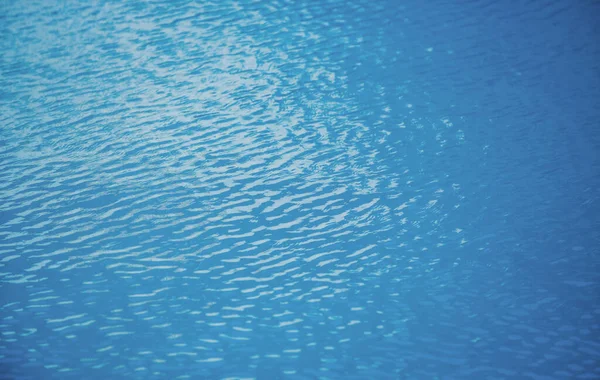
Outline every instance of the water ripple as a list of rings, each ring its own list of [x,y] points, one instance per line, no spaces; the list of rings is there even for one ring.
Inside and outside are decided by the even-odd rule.
[[[401,17],[404,9],[361,0],[343,4],[338,1],[144,2],[109,1],[101,4],[37,2],[2,4],[0,175],[0,285],[2,289],[0,360],[11,378],[27,378],[34,372],[45,378],[115,377],[132,378],[341,378],[396,378],[403,371],[425,378],[451,373],[459,377],[534,376],[535,369],[517,373],[508,362],[487,360],[498,353],[525,361],[566,354],[575,345],[581,358],[597,358],[599,350],[584,331],[564,321],[559,326],[573,335],[562,342],[556,333],[508,324],[535,318],[539,310],[560,308],[558,299],[524,299],[521,314],[480,317],[489,299],[513,311],[512,293],[489,289],[484,301],[466,283],[482,269],[470,255],[484,250],[489,237],[472,238],[474,224],[459,215],[472,194],[464,190],[457,161],[467,150],[464,118],[449,105],[434,110],[428,92],[435,77],[424,80],[434,50],[425,46],[405,52],[396,39],[415,47],[415,26],[426,21]],[[467,31],[456,36],[468,62],[478,22],[446,4],[445,16]],[[547,21],[562,11],[557,7],[517,14],[481,6],[480,12]],[[467,367],[463,349],[487,357]],[[441,24],[427,23],[427,39],[445,31]],[[497,329],[511,333],[493,349]],[[449,83],[457,77],[435,57]],[[474,73],[494,62],[471,63]],[[515,62],[515,70],[530,71],[526,62]],[[564,373],[572,374],[591,369],[587,364]],[[491,321],[491,325],[463,323],[472,319]],[[423,89],[415,92],[411,78],[419,79]],[[552,340],[552,352],[540,352]],[[390,69],[402,63],[403,72]],[[467,88],[474,79],[463,78]]]

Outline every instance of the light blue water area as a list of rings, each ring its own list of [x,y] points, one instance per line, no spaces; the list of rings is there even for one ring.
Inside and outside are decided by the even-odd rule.
[[[600,257],[600,177],[598,1],[380,1],[376,0],[220,1],[5,1],[0,6],[0,379],[374,379],[599,378]]]

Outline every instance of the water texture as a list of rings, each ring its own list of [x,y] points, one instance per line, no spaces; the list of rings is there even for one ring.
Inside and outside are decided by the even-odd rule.
[[[221,1],[4,1],[0,5],[0,379],[499,379],[600,378],[600,256],[600,141],[599,2],[590,1],[379,1],[375,0]]]

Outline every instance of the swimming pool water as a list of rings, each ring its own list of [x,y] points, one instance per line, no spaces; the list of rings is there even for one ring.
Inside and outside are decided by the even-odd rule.
[[[1,2],[0,20],[0,379],[373,379],[600,378],[599,308],[599,91],[598,2],[492,2],[324,0],[272,1],[110,1],[102,2],[65,1]]]

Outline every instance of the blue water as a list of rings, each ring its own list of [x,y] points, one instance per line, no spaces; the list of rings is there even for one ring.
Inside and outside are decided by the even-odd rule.
[[[0,379],[517,379],[600,378],[600,138],[599,3],[594,1],[384,1],[372,0],[236,1],[3,1],[0,6]]]

